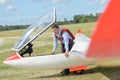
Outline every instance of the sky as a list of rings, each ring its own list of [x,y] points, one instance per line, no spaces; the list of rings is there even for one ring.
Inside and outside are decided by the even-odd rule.
[[[74,15],[83,14],[88,14],[92,13],[94,14],[98,12],[102,12],[103,11],[105,7],[108,2],[108,0],[0,0],[0,25],[20,25],[29,24],[33,23],[36,19],[48,11],[54,9],[52,8],[56,8],[57,16],[57,20],[63,20],[65,18],[68,20],[72,20]]]

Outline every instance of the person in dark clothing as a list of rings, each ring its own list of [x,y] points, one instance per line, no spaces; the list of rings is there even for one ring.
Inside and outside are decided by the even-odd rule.
[[[22,57],[25,57],[23,56],[27,53],[28,53],[30,57],[33,51],[32,46],[33,48],[33,44],[30,43],[28,44],[19,52]]]

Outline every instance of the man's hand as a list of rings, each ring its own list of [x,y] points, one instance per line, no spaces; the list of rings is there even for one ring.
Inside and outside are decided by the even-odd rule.
[[[65,53],[64,53],[66,57],[69,57],[69,54],[67,50]]]

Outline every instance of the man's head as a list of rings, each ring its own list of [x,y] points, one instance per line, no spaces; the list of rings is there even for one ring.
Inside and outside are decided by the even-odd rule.
[[[58,24],[54,24],[52,27],[52,31],[56,34],[59,32],[59,28]]]

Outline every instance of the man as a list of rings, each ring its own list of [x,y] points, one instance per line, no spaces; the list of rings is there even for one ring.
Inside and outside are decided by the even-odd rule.
[[[53,35],[53,43],[54,41],[53,45],[53,49],[52,54],[56,54],[55,53],[58,43],[59,40],[61,44],[62,54],[63,52],[66,57],[69,57],[69,52],[71,49],[74,43],[73,41],[75,38],[70,30],[66,28],[61,28],[56,24],[55,23],[52,27]],[[66,69],[61,72],[63,74],[69,74],[69,72],[70,74],[69,69]]]

